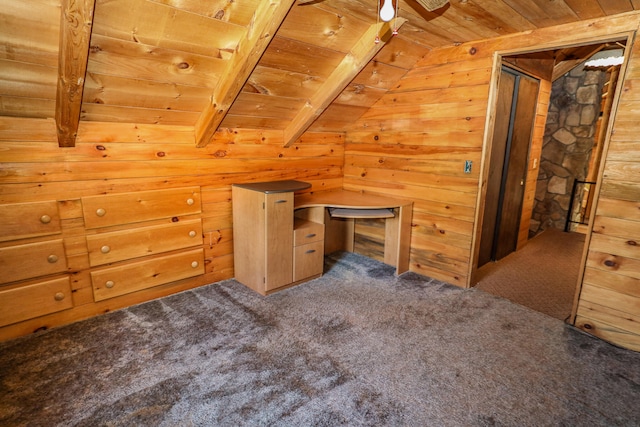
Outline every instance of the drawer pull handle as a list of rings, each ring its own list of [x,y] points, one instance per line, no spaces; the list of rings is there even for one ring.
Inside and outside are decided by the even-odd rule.
[[[101,247],[101,252],[104,254],[106,254],[110,252],[110,247],[106,245],[105,245]]]
[[[64,300],[65,296],[64,293],[60,292],[58,292],[54,295],[54,299],[57,301],[61,301]]]
[[[58,256],[53,254],[52,254],[47,257],[48,262],[52,264],[56,263],[58,260]]]
[[[106,210],[102,208],[100,208],[96,210],[96,214],[98,217],[102,217],[106,214]]]
[[[314,253],[317,251],[313,249],[309,249],[311,250],[308,250],[304,253],[309,254]]]
[[[110,289],[114,287],[115,284],[114,281],[113,281],[110,280],[105,283],[106,288]]]
[[[288,201],[283,199],[282,200],[278,200],[274,203],[280,204],[285,203]]]
[[[311,233],[307,235],[306,234],[306,238],[312,238],[316,236],[316,233]]]
[[[197,234],[195,230],[194,232],[193,230],[189,232],[189,237],[196,237]]]
[[[197,268],[199,265],[198,261],[194,261],[191,263],[191,267],[193,268]]]
[[[187,204],[190,206],[194,204],[194,202],[195,204],[194,199],[190,198],[187,199]]]
[[[51,222],[51,218],[50,216],[45,214],[40,217],[40,221],[44,224],[47,224]]]

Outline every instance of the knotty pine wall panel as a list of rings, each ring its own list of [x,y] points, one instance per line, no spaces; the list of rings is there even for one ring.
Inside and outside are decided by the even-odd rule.
[[[371,191],[414,200],[411,252],[411,270],[461,286],[466,286],[470,256],[470,249],[482,151],[482,145],[492,63],[491,58],[481,58],[477,61],[464,58],[454,64],[426,63],[435,50],[423,58],[400,82],[362,117],[355,131],[348,133],[345,149],[345,188]],[[465,175],[464,164],[467,159],[473,163],[471,173]],[[455,218],[455,231],[449,228],[451,218]]]
[[[411,270],[461,286],[470,286],[473,271],[475,230],[482,224],[476,224],[480,203],[481,176],[480,169],[489,107],[492,101],[489,97],[494,55],[497,51],[510,53],[550,49],[563,45],[589,44],[601,39],[616,40],[638,30],[640,14],[635,12],[608,18],[602,18],[437,49],[430,52],[389,92],[366,113],[348,132],[345,147],[345,188],[414,199],[414,206],[411,248]],[[587,249],[584,280],[578,287],[576,325],[587,332],[628,348],[640,350],[640,237],[637,225],[640,220],[640,146],[637,141],[637,124],[640,114],[636,101],[640,99],[640,48],[636,42],[630,59],[619,107],[613,123],[613,131],[596,208],[593,236]],[[532,146],[524,209],[532,202],[537,167],[532,161],[539,156],[541,146]],[[538,104],[547,104],[551,84],[542,81]],[[534,137],[541,139],[546,111],[536,117]],[[471,174],[462,173],[465,158],[474,162]],[[529,225],[525,216],[520,232],[521,247]],[[368,227],[363,238],[371,240],[375,228]]]
[[[292,179],[310,182],[314,191],[341,188],[343,180],[344,135],[335,133],[306,133],[298,144],[284,149],[282,133],[265,130],[224,130],[205,148],[195,148],[193,128],[92,122],[81,122],[76,147],[58,148],[54,120],[22,119],[0,117],[0,203],[4,204],[51,200],[57,200],[62,226],[62,236],[68,260],[74,308],[9,326],[0,329],[0,340],[29,333],[39,328],[55,326],[179,291],[233,277],[233,255],[231,189],[232,183]],[[99,302],[94,302],[86,236],[100,231],[86,229],[83,218],[81,198],[87,196],[174,188],[199,185],[201,193],[205,274]],[[114,227],[109,230],[126,230],[128,225]],[[164,222],[159,220],[149,224]]]
[[[635,43],[632,49],[620,99],[613,124],[613,132],[609,146],[605,148],[604,176],[600,186],[599,197],[596,201],[595,214],[584,275],[576,310],[575,325],[585,331],[625,347],[640,351],[640,146],[637,140],[637,124],[640,117],[640,109],[635,107],[640,96],[640,45]]]

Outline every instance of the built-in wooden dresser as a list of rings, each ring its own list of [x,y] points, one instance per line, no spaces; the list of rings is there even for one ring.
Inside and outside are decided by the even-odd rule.
[[[146,300],[143,290],[149,290],[150,295],[162,294],[151,289],[205,274],[200,186],[91,196],[72,201],[54,201],[0,205],[0,323],[4,337],[43,329]],[[78,206],[71,221],[83,224],[73,229],[67,228],[61,218],[65,205],[68,213],[71,206]]]
[[[204,274],[204,255],[202,247],[202,235],[200,191],[199,187],[182,188],[95,196],[82,198],[83,215],[87,232],[87,242],[91,272],[91,278],[95,300],[99,301],[194,276]]]
[[[0,205],[0,217],[3,223],[0,232],[0,327],[5,325],[72,308],[71,288],[62,236],[60,218],[56,201]]]

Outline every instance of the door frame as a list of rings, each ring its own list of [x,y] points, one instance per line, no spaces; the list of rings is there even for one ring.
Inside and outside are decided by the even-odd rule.
[[[576,290],[571,317],[568,322],[574,324],[577,309],[592,232],[592,225],[595,215],[601,190],[605,162],[621,94],[624,84],[630,54],[634,43],[635,31],[624,31],[619,33],[588,37],[573,40],[569,43],[555,42],[548,42],[521,48],[505,50],[498,50],[494,52],[489,91],[488,104],[481,158],[479,188],[476,206],[474,226],[471,247],[471,257],[469,265],[469,278],[468,287],[475,286],[477,280],[480,234],[482,230],[487,183],[494,130],[498,93],[498,81],[504,56],[508,56],[560,49],[592,44],[603,43],[625,40],[624,61],[620,69],[619,77],[614,96],[613,104],[603,143],[602,160],[597,175],[597,183],[594,192],[594,198],[582,255],[579,275],[576,285]],[[530,189],[528,187],[532,181],[535,189],[537,178],[540,156],[531,156],[530,161],[536,162],[535,173],[535,179],[527,179],[525,192]],[[542,90],[539,90],[536,114],[537,117],[540,111]],[[532,139],[532,145],[535,138],[542,138],[544,133],[544,125],[542,125],[542,134],[538,135],[535,130]],[[544,105],[548,108],[550,93],[547,93]],[[544,111],[545,123],[547,111]]]

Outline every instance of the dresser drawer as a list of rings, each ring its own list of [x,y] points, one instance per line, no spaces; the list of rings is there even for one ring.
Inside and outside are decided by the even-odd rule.
[[[125,193],[85,197],[81,198],[84,219],[86,228],[90,229],[166,218],[201,213],[200,187],[187,187],[183,188]]]
[[[0,326],[3,326],[67,309],[72,308],[73,304],[71,294],[71,288],[69,276],[53,279],[25,285],[5,290],[0,290]]]
[[[0,248],[0,283],[5,283],[57,273],[66,272],[67,266],[63,242],[62,239],[48,241]]]
[[[152,287],[186,278],[204,274],[204,256],[203,249],[199,248],[185,252],[160,257],[124,265],[106,268],[91,272],[91,276],[95,301],[99,301]]]
[[[324,224],[304,220],[299,218],[295,218],[294,229],[294,246],[302,245],[313,242],[324,240]]]
[[[324,241],[318,241],[309,244],[297,246],[294,249],[294,282],[302,280],[312,276],[318,275],[323,273],[324,257]]]
[[[0,230],[0,241],[6,241],[41,236],[56,234],[61,232],[60,220],[56,201],[46,201],[44,202],[24,203],[0,205],[0,216],[2,223]]]
[[[110,232],[87,236],[87,242],[89,251],[90,265],[95,266],[150,255],[196,246],[202,246],[202,225],[200,219],[176,222],[164,225],[135,228],[135,229]]]

